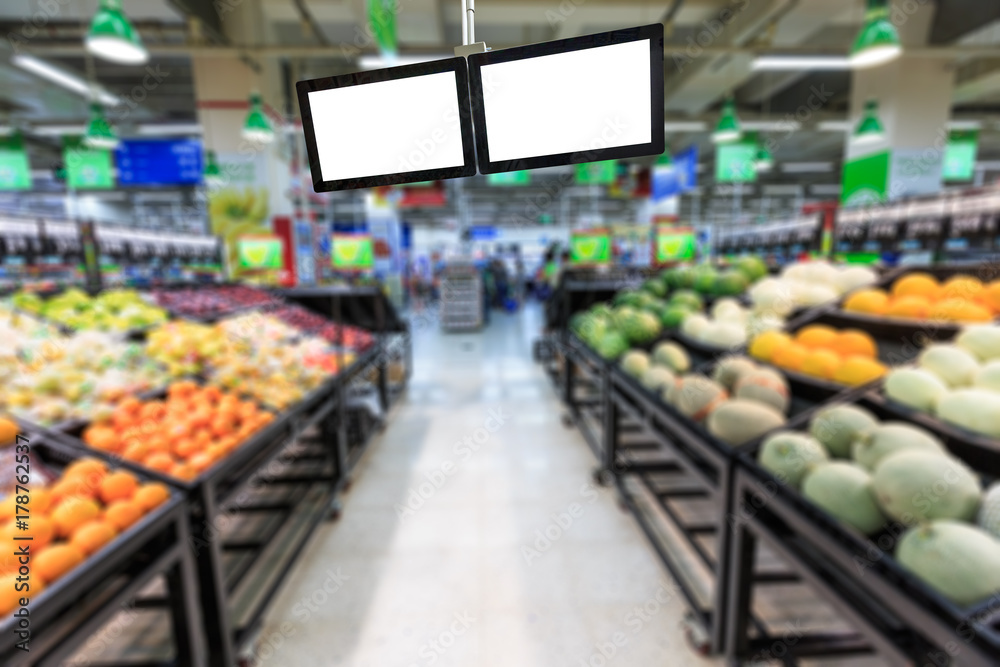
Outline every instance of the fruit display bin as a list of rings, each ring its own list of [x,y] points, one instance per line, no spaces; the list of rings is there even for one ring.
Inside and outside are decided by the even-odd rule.
[[[739,448],[724,443],[663,400],[658,392],[647,389],[615,364],[609,370],[610,401],[605,423],[610,450],[607,460],[620,493],[664,565],[678,583],[691,611],[695,626],[706,639],[699,648],[719,654],[724,648],[726,620],[719,610],[725,609],[728,569],[727,565],[729,532],[726,520],[730,507],[729,490]],[[688,570],[679,566],[676,553],[681,549],[699,561],[708,578],[711,591],[706,600]],[[789,407],[792,417],[810,412],[818,403],[794,397]],[[644,512],[635,499],[642,495],[656,506],[656,513]],[[758,572],[757,577],[765,581],[784,582],[787,576]],[[666,535],[678,535],[684,540],[680,545],[664,539]],[[710,375],[715,363],[710,363],[699,368],[699,372]],[[639,431],[640,439],[630,438],[629,431]],[[666,531],[659,526],[667,523],[672,530]],[[754,616],[755,625],[762,622]]]
[[[928,341],[948,340],[954,337],[964,326],[960,323],[923,319],[894,318],[844,310],[843,306],[850,294],[848,294],[830,309],[844,326],[880,332],[883,337],[919,344]],[[907,275],[915,273],[926,273],[941,281],[960,275],[968,275],[985,282],[1000,279],[1000,271],[994,263],[984,263],[966,265],[946,264],[899,267],[886,271],[872,288],[888,291],[895,281]]]
[[[961,608],[935,592],[901,567],[892,554],[900,533],[889,529],[869,537],[838,521],[762,468],[756,460],[763,438],[741,449],[734,477],[729,565],[727,658],[735,662],[771,654],[775,646],[781,645],[784,664],[796,664],[809,657],[868,654],[875,653],[891,664],[958,664],[971,667],[995,666],[1000,660],[1000,615],[995,596],[970,608]],[[751,577],[760,549],[765,546],[852,629],[845,632],[813,632],[797,635],[794,642],[783,642],[781,632],[751,625],[753,606],[762,592],[762,583]],[[854,403],[886,421],[899,417],[866,387],[840,395],[835,402]],[[954,456],[961,458],[968,445],[953,433],[920,424],[937,436]],[[805,412],[787,426],[792,430],[805,430],[812,415]]]
[[[687,336],[678,330],[674,330],[661,339],[666,340],[672,340],[682,346],[688,353],[694,367],[712,363],[725,356],[745,353],[746,347],[742,346],[723,348],[702,343]]]
[[[563,418],[566,425],[576,424],[587,443],[600,463],[599,472],[605,469],[610,450],[604,421],[607,411],[609,393],[606,388],[609,363],[599,356],[573,333],[567,332],[560,345],[564,360],[562,372],[562,399],[569,413]]]
[[[208,664],[199,616],[195,568],[189,545],[189,528],[186,502],[183,492],[174,492],[168,499],[38,595],[30,597],[29,607],[31,636],[29,654],[16,648],[18,619],[9,615],[0,625],[5,640],[0,646],[0,663],[7,665],[61,665],[89,644],[101,628],[134,603],[136,610],[159,610],[170,617],[173,661],[164,664],[161,657],[147,662],[100,660],[100,664],[115,665],[169,664],[201,667]],[[62,444],[30,425],[22,423],[22,433],[30,442],[32,461],[40,460],[49,468],[60,470],[80,457],[80,451]],[[161,577],[164,581],[163,596],[154,597],[144,591]],[[149,481],[152,477],[139,474],[140,481]]]

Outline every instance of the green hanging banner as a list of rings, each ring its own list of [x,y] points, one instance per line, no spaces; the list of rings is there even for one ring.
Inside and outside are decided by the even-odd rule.
[[[531,172],[528,170],[519,170],[521,171],[504,172],[487,175],[487,184],[495,186],[514,186],[529,185],[531,181]]]
[[[758,149],[757,133],[745,133],[742,138],[734,142],[717,144],[716,151],[716,181],[720,183],[744,183],[755,182],[757,178],[757,172],[755,162]]]
[[[372,35],[383,53],[393,54],[397,53],[396,4],[396,0],[368,0],[369,23]]]
[[[15,133],[6,137],[0,137],[0,190],[30,190],[32,186],[29,161],[23,143],[23,139],[20,133]]]
[[[578,164],[575,167],[575,183],[578,185],[610,185],[615,183],[617,179],[617,160],[608,160],[606,161],[594,162]]]
[[[949,139],[945,150],[942,179],[953,181],[971,180],[973,178],[978,146],[979,130],[952,130],[949,135]]]
[[[63,156],[66,172],[67,187],[78,190],[109,189],[114,187],[113,169],[111,152],[106,150],[91,149],[84,146],[81,137],[63,137]]]
[[[854,206],[871,205],[884,202],[887,198],[889,174],[890,154],[887,150],[857,158],[844,163],[842,181],[841,203],[846,206]]]

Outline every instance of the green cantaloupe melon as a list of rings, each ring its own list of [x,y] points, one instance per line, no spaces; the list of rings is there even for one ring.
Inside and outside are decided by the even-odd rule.
[[[770,369],[758,369],[741,377],[736,383],[734,394],[736,398],[755,400],[773,407],[783,414],[787,414],[789,403],[789,391],[786,381],[782,375]]]
[[[931,372],[940,378],[948,387],[957,388],[971,386],[975,376],[979,369],[979,363],[973,355],[957,345],[942,344],[928,346],[918,357],[918,365],[922,368]]]
[[[924,429],[902,422],[885,422],[858,435],[852,444],[851,450],[852,458],[863,467],[873,471],[882,458],[898,451],[911,448],[934,453],[945,454],[945,449],[940,440]]]
[[[953,519],[970,522],[974,520],[980,504],[982,493],[980,483],[975,474],[961,462],[954,458],[933,452],[909,450],[895,453],[884,458],[875,469],[872,482],[876,500],[885,513],[906,525],[911,525],[925,520],[944,519]]]
[[[647,389],[654,391],[660,391],[673,385],[676,381],[675,375],[668,369],[662,366],[654,366],[647,369],[640,379],[640,383]]]
[[[789,431],[780,431],[771,435],[764,441],[758,454],[758,459],[762,467],[774,474],[779,480],[797,488],[813,466],[828,461],[827,451],[818,441],[806,434]]]
[[[1000,326],[983,324],[985,325],[973,325],[965,327],[955,340],[956,344],[971,353],[983,362],[995,359],[1000,359]]]
[[[810,423],[810,434],[825,446],[831,456],[838,458],[850,458],[852,442],[861,434],[876,427],[879,422],[869,411],[854,405],[840,404],[824,408],[815,414]]]
[[[936,415],[943,420],[976,433],[994,438],[1000,438],[1000,394],[981,389],[960,389],[945,394],[937,403]]]
[[[979,527],[996,537],[1000,540],[1000,482],[996,482],[985,493],[982,500],[977,520]]]
[[[631,350],[621,357],[620,364],[623,370],[629,375],[635,378],[640,378],[649,368],[651,364],[649,355],[640,350]]]
[[[967,607],[985,600],[1000,590],[1000,540],[973,526],[954,521],[942,520],[913,528],[904,534],[899,543],[895,555],[899,564],[946,598],[960,606]]]
[[[690,359],[686,351],[680,346],[672,342],[667,341],[659,343],[654,347],[652,357],[653,363],[666,367],[676,374],[682,374],[688,372],[691,367]]]
[[[982,366],[974,379],[973,383],[974,387],[1000,393],[1000,358],[986,363]]]
[[[741,356],[731,356],[720,359],[714,368],[712,378],[731,392],[739,378],[753,371],[758,369],[757,364],[747,357]]]
[[[706,425],[710,433],[724,443],[736,446],[755,439],[785,424],[785,417],[775,409],[760,402],[743,399],[734,399],[725,402],[709,414]]]
[[[885,392],[888,397],[902,404],[924,412],[932,413],[937,402],[949,389],[946,385],[937,375],[926,369],[905,367],[891,370],[887,375],[884,382]]]
[[[874,498],[871,476],[866,470],[856,464],[844,461],[834,461],[817,465],[806,476],[802,483],[802,492],[804,496],[837,519],[851,526],[866,535],[878,532],[887,520]]]
[[[687,375],[680,378],[670,392],[671,397],[669,401],[679,412],[695,421],[701,421],[717,406],[726,400],[728,395],[724,388],[706,377],[699,375]]]

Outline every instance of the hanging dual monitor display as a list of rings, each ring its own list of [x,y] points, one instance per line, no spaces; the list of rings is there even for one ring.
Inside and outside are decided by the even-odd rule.
[[[471,176],[478,171],[484,174],[658,154],[664,151],[663,58],[663,24],[652,25],[484,53],[430,62],[299,82],[296,86],[315,191],[322,192]]]

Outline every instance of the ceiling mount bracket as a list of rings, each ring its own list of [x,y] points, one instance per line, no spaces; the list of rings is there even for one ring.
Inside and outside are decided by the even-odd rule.
[[[476,53],[486,53],[489,49],[484,42],[475,42],[475,0],[461,0],[462,18],[462,36],[463,42],[462,46],[455,47],[454,52],[455,56],[464,57]]]

